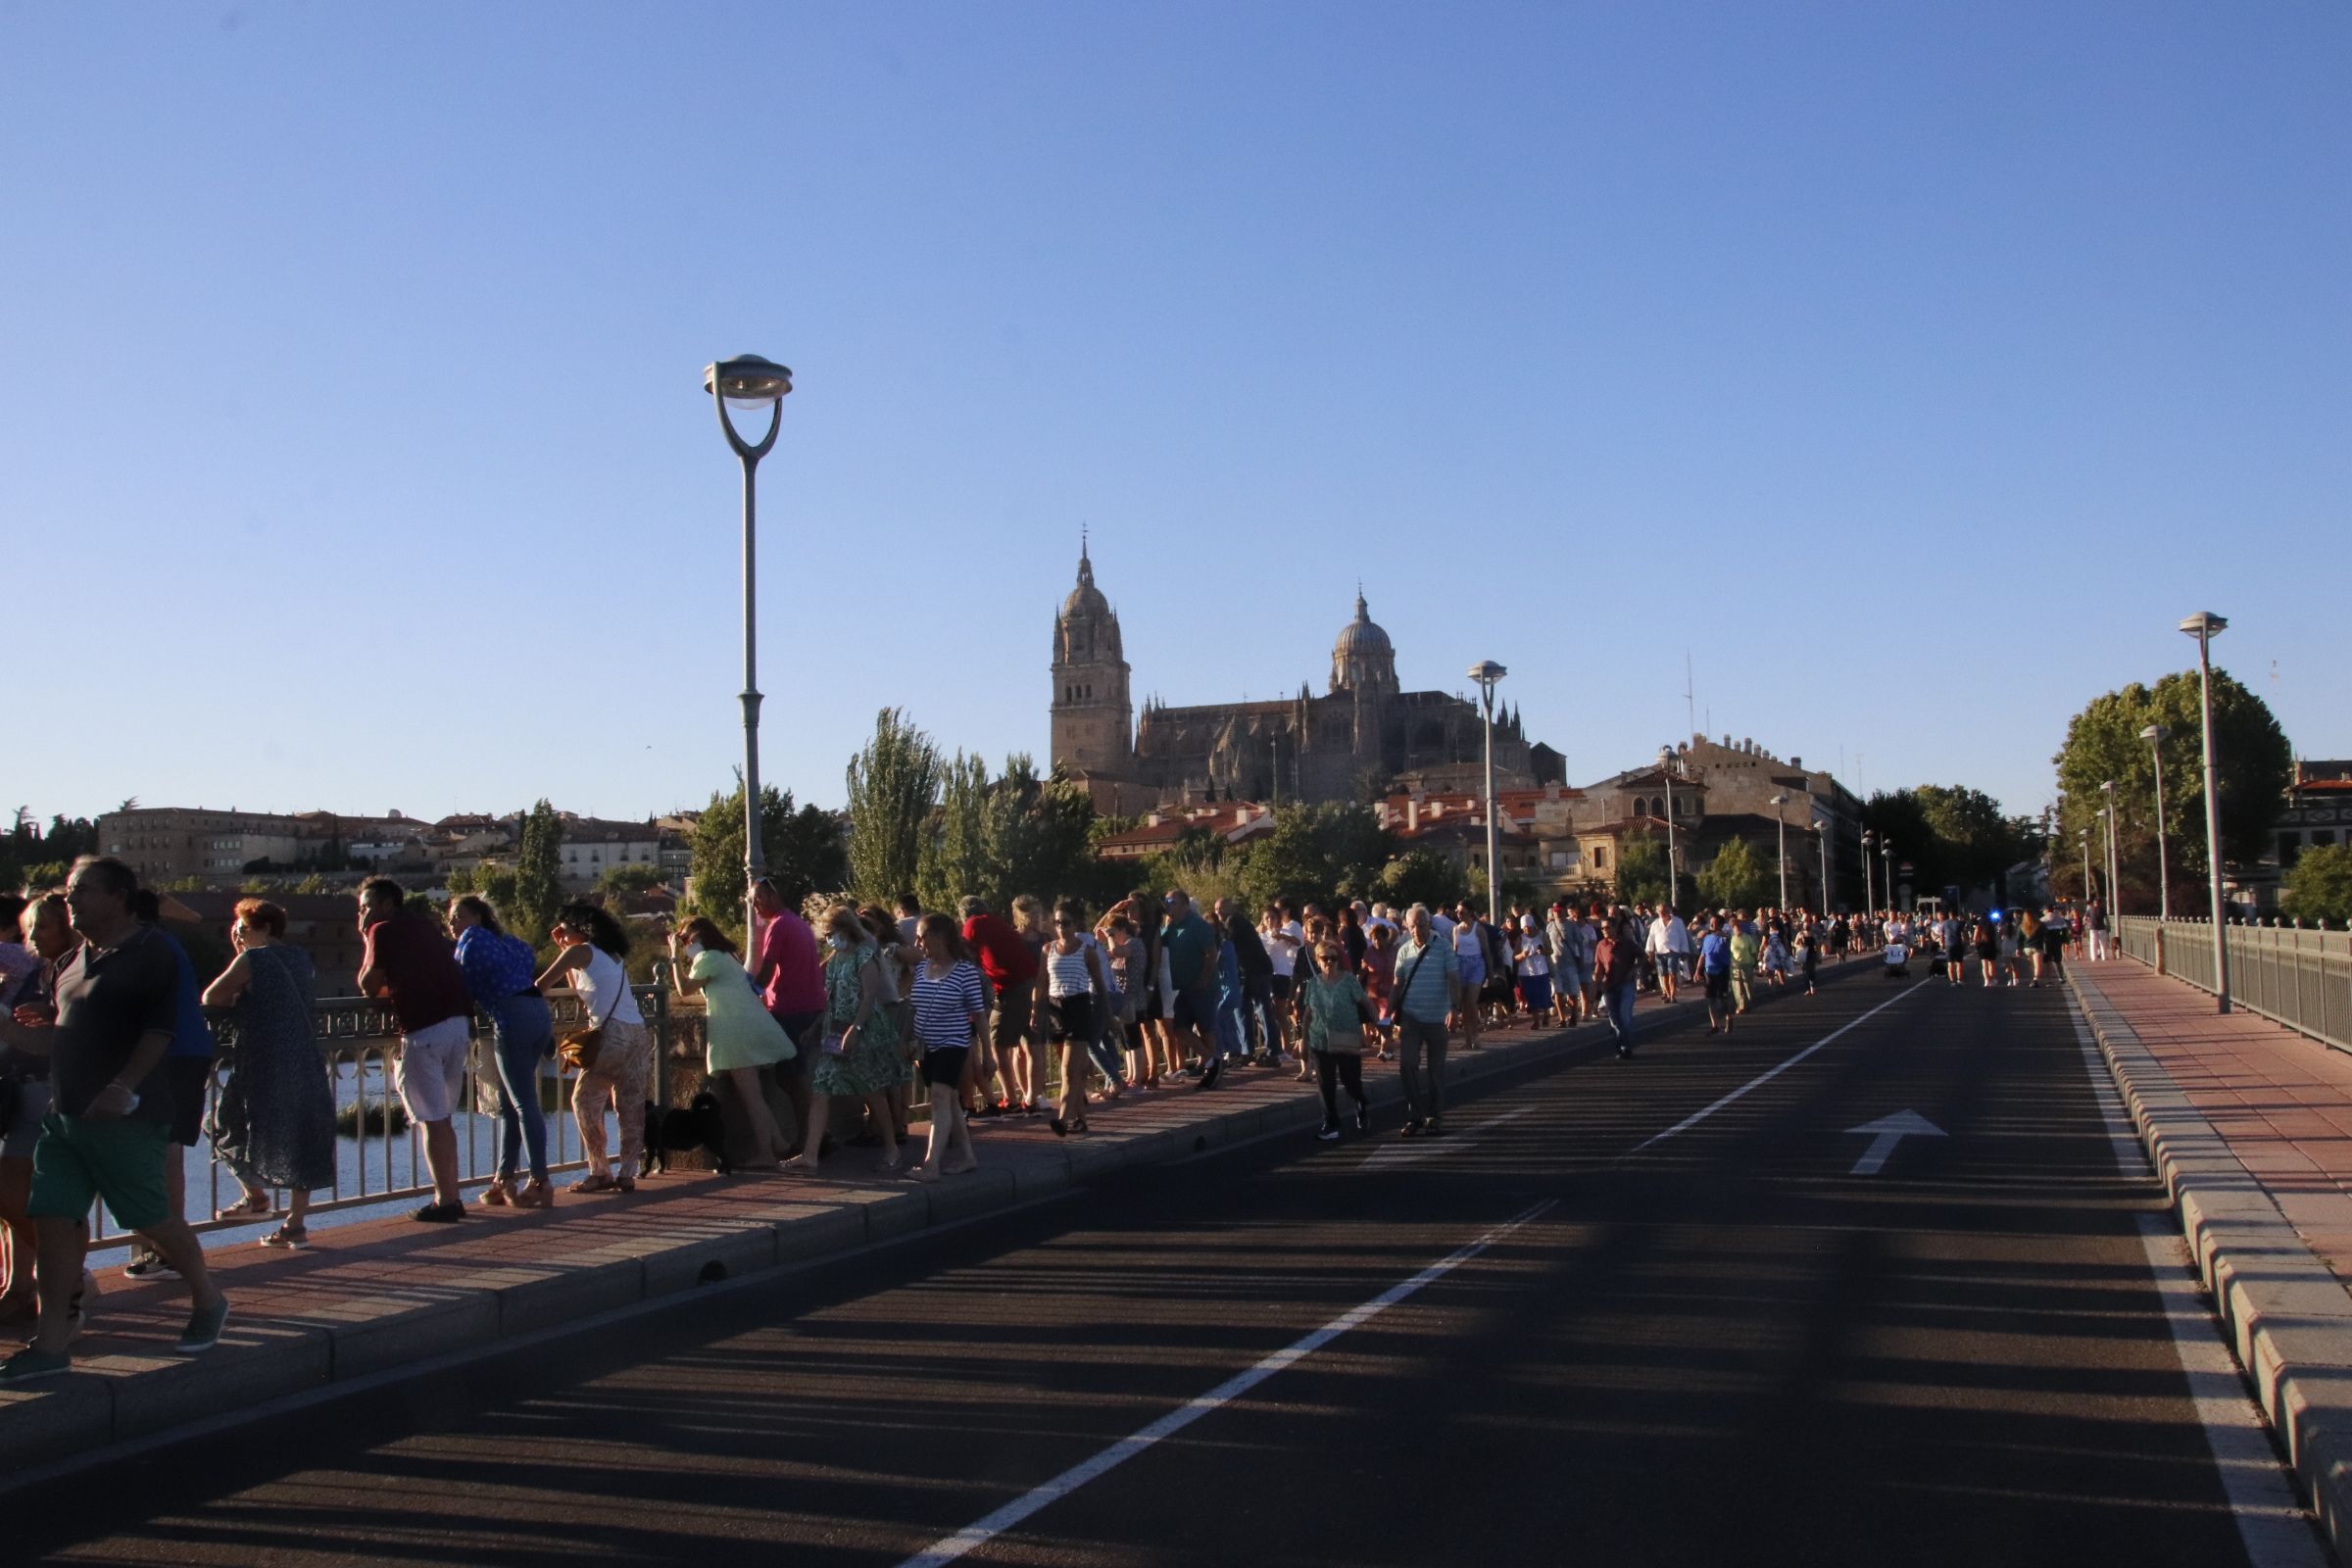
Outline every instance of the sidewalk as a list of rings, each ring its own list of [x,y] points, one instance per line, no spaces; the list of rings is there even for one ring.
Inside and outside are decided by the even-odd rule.
[[[2195,1267],[2204,1280],[2259,1403],[2283,1447],[2339,1561],[2352,1565],[2352,1057],[2248,1011],[2219,1014],[2213,997],[2128,959],[2069,964],[2070,980],[2181,1224]]]
[[[634,1196],[570,1197],[542,1212],[473,1207],[458,1226],[419,1226],[402,1217],[317,1230],[310,1250],[289,1255],[249,1243],[208,1250],[233,1309],[223,1342],[206,1356],[183,1360],[168,1351],[187,1312],[178,1283],[130,1281],[115,1268],[100,1274],[101,1294],[71,1376],[0,1393],[0,1477],[251,1406],[770,1267],[814,1261],[864,1245],[1023,1204],[1114,1169],[1171,1161],[1264,1134],[1312,1129],[1322,1118],[1317,1091],[1283,1070],[1246,1069],[1207,1093],[1185,1088],[1130,1096],[1092,1111],[1093,1134],[1057,1140],[1040,1116],[974,1124],[981,1170],[926,1186],[878,1171],[876,1151],[845,1148],[816,1179],[775,1174],[724,1178],[699,1171],[645,1178]],[[1598,1023],[1544,1035],[1511,1030],[1475,1054],[1455,1047],[1447,1063],[1447,1089],[1611,1036]],[[1366,1061],[1366,1090],[1376,1107],[1401,1099],[1395,1064]]]

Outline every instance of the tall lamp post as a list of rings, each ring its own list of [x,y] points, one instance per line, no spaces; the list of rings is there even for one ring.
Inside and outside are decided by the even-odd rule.
[[[2104,780],[2100,787],[2105,803],[2101,810],[2106,822],[2105,865],[2108,880],[2110,914],[2116,916],[2122,915],[2119,838],[2120,814],[2117,806],[2116,784],[2114,780]]]
[[[1676,756],[1672,745],[1660,747],[1658,761],[1666,793],[1669,863],[1669,887],[1667,905],[1671,910],[1679,905],[1679,877],[1673,783],[1673,771]]]
[[[1875,912],[1876,906],[1872,880],[1872,862],[1874,848],[1877,842],[1877,835],[1874,830],[1865,830],[1861,836],[1863,852],[1861,858],[1865,878],[1864,915]]]
[[[1491,660],[1470,667],[1469,676],[1481,688],[1485,718],[1485,807],[1486,810],[1489,923],[1491,927],[1499,925],[1499,897],[1498,827],[1495,813],[1494,745],[1494,693],[1495,684],[1508,673],[1505,667]]]
[[[2227,628],[2227,619],[2206,611],[2181,620],[2180,630],[2196,638],[2199,645],[2203,779],[2208,849],[2208,871],[2217,998],[2221,1013],[2231,1010],[2226,934],[2223,922],[2223,874],[2220,838],[2210,656],[2210,640]]]
[[[2139,734],[2150,743],[2154,772],[2154,791],[2157,857],[2158,860],[2161,920],[2170,920],[2169,885],[2163,797],[2161,743],[2170,733],[2169,726],[2151,722]]]
[[[1829,822],[1827,818],[1817,818],[1814,825],[1818,836],[1820,864],[1820,908],[1818,912],[1824,920],[1829,918],[1833,902],[1830,882]]]
[[[2092,895],[2088,852],[2088,828],[2079,829],[2078,835],[2082,858],[2082,897],[2085,906]]]
[[[756,467],[773,447],[780,428],[782,399],[792,391],[790,368],[758,356],[741,356],[708,365],[704,377],[706,391],[712,395],[721,431],[741,462],[743,473],[742,539],[744,687],[740,695],[745,732],[745,927],[747,950],[757,945],[757,922],[752,894],[766,871],[762,842],[758,730],[761,695],[758,690],[756,668]],[[763,407],[769,413],[769,428],[758,442],[747,442],[734,424],[729,406],[751,415]]]
[[[1770,804],[1775,805],[1779,843],[1779,908],[1785,916],[1788,907],[1788,898],[1787,857],[1787,826],[1785,815],[1781,809],[1788,800],[1788,794],[1783,793],[1770,797]]]
[[[1882,834],[1880,842],[1882,858],[1882,885],[1890,912],[1897,909],[1895,890],[1893,846],[1890,837]]]

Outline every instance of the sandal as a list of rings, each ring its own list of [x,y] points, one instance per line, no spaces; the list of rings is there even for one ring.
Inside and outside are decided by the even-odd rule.
[[[308,1247],[307,1228],[282,1223],[277,1229],[262,1239],[261,1245],[267,1248],[288,1250],[301,1250]]]
[[[508,1178],[492,1178],[477,1200],[482,1206],[512,1206],[513,1195]]]
[[[610,1175],[590,1174],[573,1183],[569,1190],[575,1194],[607,1194],[624,1190],[622,1184]]]
[[[266,1193],[258,1197],[247,1196],[235,1203],[216,1211],[216,1220],[230,1220],[255,1217],[268,1217],[274,1212],[273,1201],[270,1196]]]

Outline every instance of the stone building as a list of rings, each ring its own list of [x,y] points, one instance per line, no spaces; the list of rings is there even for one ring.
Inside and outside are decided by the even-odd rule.
[[[1484,787],[1484,718],[1476,704],[1449,693],[1400,690],[1393,644],[1358,591],[1354,615],[1335,640],[1327,692],[1316,697],[1303,682],[1295,696],[1269,701],[1175,707],[1148,698],[1137,715],[1117,614],[1096,583],[1091,558],[1083,544],[1076,583],[1055,617],[1050,755],[1054,763],[1090,788],[1100,809],[1122,813],[1219,798],[1270,803],[1371,800],[1395,789],[1458,790]],[[1516,710],[1498,709],[1494,746],[1497,788],[1527,788],[1558,780],[1561,758],[1549,748],[1526,742]]]

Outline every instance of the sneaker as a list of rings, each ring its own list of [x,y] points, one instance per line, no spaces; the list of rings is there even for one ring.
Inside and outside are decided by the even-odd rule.
[[[1218,1057],[1210,1060],[1199,1079],[1198,1089],[1206,1090],[1214,1088],[1218,1082],[1223,1069],[1224,1058]]]
[[[1370,1115],[1368,1103],[1359,1102],[1354,1113],[1354,1121],[1356,1129],[1360,1132],[1368,1132],[1370,1125]]]
[[[1315,1136],[1317,1141],[1327,1143],[1340,1141],[1341,1135],[1341,1130],[1337,1124],[1327,1121],[1321,1127]]]
[[[462,1220],[466,1214],[465,1205],[461,1202],[441,1203],[433,1202],[425,1204],[413,1212],[412,1219],[418,1222],[435,1223],[448,1223]]]
[[[159,1253],[141,1248],[124,1269],[125,1276],[137,1279],[179,1279],[178,1272]]]
[[[61,1375],[71,1371],[72,1363],[70,1354],[49,1352],[28,1346],[0,1364],[0,1387],[14,1387],[40,1379]]]
[[[210,1309],[198,1308],[193,1311],[175,1347],[176,1352],[185,1355],[199,1354],[211,1348],[218,1343],[228,1314],[228,1302],[224,1297]]]

